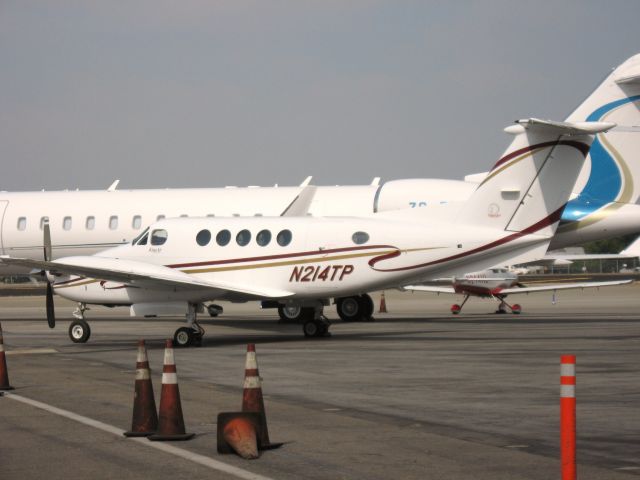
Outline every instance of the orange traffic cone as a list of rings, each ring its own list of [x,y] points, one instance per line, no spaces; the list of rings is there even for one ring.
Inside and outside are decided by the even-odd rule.
[[[381,294],[379,310],[379,313],[388,313],[386,303],[385,294],[383,291]]]
[[[5,354],[4,350],[2,328],[0,323],[0,391],[5,391],[15,389],[9,383],[8,372]]]
[[[260,414],[253,412],[226,412],[218,414],[217,425],[217,449],[218,453],[236,453],[243,458],[248,459],[254,459],[259,457],[259,449],[258,438],[260,435],[260,426],[261,418]]]
[[[188,440],[193,438],[194,434],[186,434],[177,379],[177,372],[174,358],[173,345],[173,340],[167,339],[165,348],[161,395],[159,413],[159,420],[157,433],[149,436],[149,440],[155,441],[174,440]]]
[[[148,436],[156,432],[158,425],[158,419],[152,383],[150,376],[150,370],[144,340],[139,340],[136,367],[134,402],[131,430],[123,433],[126,437],[132,437]]]
[[[248,344],[247,349],[245,368],[245,376],[243,393],[242,412],[257,412],[260,416],[259,443],[261,449],[268,449],[281,447],[282,443],[276,443],[272,444],[269,439],[266,416],[261,386],[261,380],[258,369],[255,348],[255,344]]]

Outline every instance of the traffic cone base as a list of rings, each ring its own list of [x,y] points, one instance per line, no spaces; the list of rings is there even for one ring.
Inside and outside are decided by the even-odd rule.
[[[241,457],[247,459],[255,459],[259,457],[259,450],[261,450],[259,443],[261,425],[260,414],[253,412],[224,412],[217,415],[217,451],[222,454],[235,453]]]

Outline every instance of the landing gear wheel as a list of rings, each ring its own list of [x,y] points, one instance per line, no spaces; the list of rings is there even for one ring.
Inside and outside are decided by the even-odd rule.
[[[308,338],[313,337],[319,337],[328,336],[329,325],[321,320],[307,320],[303,325],[303,331],[304,335]]]
[[[91,330],[89,325],[86,321],[82,320],[74,320],[70,325],[68,332],[70,339],[75,343],[86,343],[89,338],[91,334]]]
[[[512,312],[514,314],[520,314],[521,312],[521,307],[519,304],[515,304],[511,306]]]
[[[282,305],[278,306],[278,313],[280,318],[282,322],[289,323],[296,323],[301,321],[304,315],[303,308],[299,305],[291,304],[293,305]]]
[[[351,296],[353,297],[345,297],[337,299],[336,303],[338,315],[345,322],[361,321],[363,317],[362,310],[362,302],[359,297]]]
[[[180,327],[175,331],[174,336],[173,342],[175,347],[182,348],[187,347],[191,345],[193,341],[195,332],[194,330],[188,327]]]
[[[207,312],[211,317],[216,317],[221,314],[223,313],[223,309],[221,306],[214,304],[210,304],[206,306]]]
[[[459,314],[461,309],[461,306],[458,304],[453,304],[451,307],[451,313],[455,315]]]
[[[361,314],[364,321],[373,321],[373,315],[375,307],[372,298],[367,294],[363,294],[360,298],[359,296],[361,310],[362,314]]]

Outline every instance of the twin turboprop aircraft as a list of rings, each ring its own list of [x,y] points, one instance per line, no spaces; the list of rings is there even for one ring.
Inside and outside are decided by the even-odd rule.
[[[165,219],[153,224],[133,242],[92,255],[51,259],[48,226],[44,226],[45,260],[0,256],[5,264],[45,270],[48,278],[47,311],[50,324],[55,323],[52,291],[78,302],[108,305],[129,305],[133,311],[179,302],[188,307],[187,326],[178,329],[174,336],[177,345],[198,344],[203,332],[197,321],[197,310],[203,302],[214,300],[246,301],[253,300],[275,302],[282,306],[301,307],[305,336],[321,336],[328,333],[329,323],[321,313],[332,297],[366,309],[365,292],[422,282],[426,279],[454,275],[462,269],[475,271],[498,264],[523,262],[541,257],[548,248],[595,135],[616,126],[609,122],[555,122],[527,119],[505,129],[515,137],[508,149],[462,207],[400,210],[363,217],[313,217],[299,216],[218,218],[214,217]],[[70,333],[74,341],[87,341],[89,328],[83,319],[71,324]]]
[[[505,268],[492,268],[477,272],[467,273],[460,277],[453,277],[451,287],[443,286],[411,285],[403,287],[403,290],[435,293],[442,294],[462,294],[464,298],[461,304],[452,304],[451,309],[451,314],[459,314],[469,297],[494,298],[500,303],[495,313],[500,314],[507,313],[507,307],[515,314],[521,313],[521,306],[517,304],[510,304],[506,302],[507,296],[516,294],[575,289],[593,288],[627,284],[633,280],[627,280],[596,282],[567,283],[552,285],[547,285],[530,287],[524,286],[519,283],[518,275]]]

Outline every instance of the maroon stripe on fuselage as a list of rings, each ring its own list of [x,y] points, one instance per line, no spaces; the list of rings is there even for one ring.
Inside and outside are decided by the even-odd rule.
[[[558,141],[550,141],[528,146],[517,150],[499,159],[491,170],[492,171],[501,165],[516,157],[539,148],[542,148],[551,146],[564,145],[571,146],[577,149],[586,157],[589,151],[590,146],[580,142],[569,140],[562,140]]]
[[[330,254],[335,253],[372,249],[389,248],[396,249],[396,247],[388,245],[375,245],[371,246],[349,247],[342,248],[319,250],[307,251],[295,253],[253,257],[240,258],[221,260],[197,262],[193,263],[186,263],[166,265],[167,267],[174,268],[179,268],[205,266],[229,264],[232,263],[241,263],[257,261],[272,260],[288,258]]]
[[[471,250],[437,260],[416,265],[404,267],[400,267],[389,269],[376,269],[375,264],[389,256],[389,254],[373,258],[368,262],[369,266],[374,270],[380,272],[393,272],[410,270],[435,265],[445,262],[462,258],[508,243],[523,236],[534,233],[560,220],[561,215],[565,205],[564,205],[545,218],[525,229]]]

